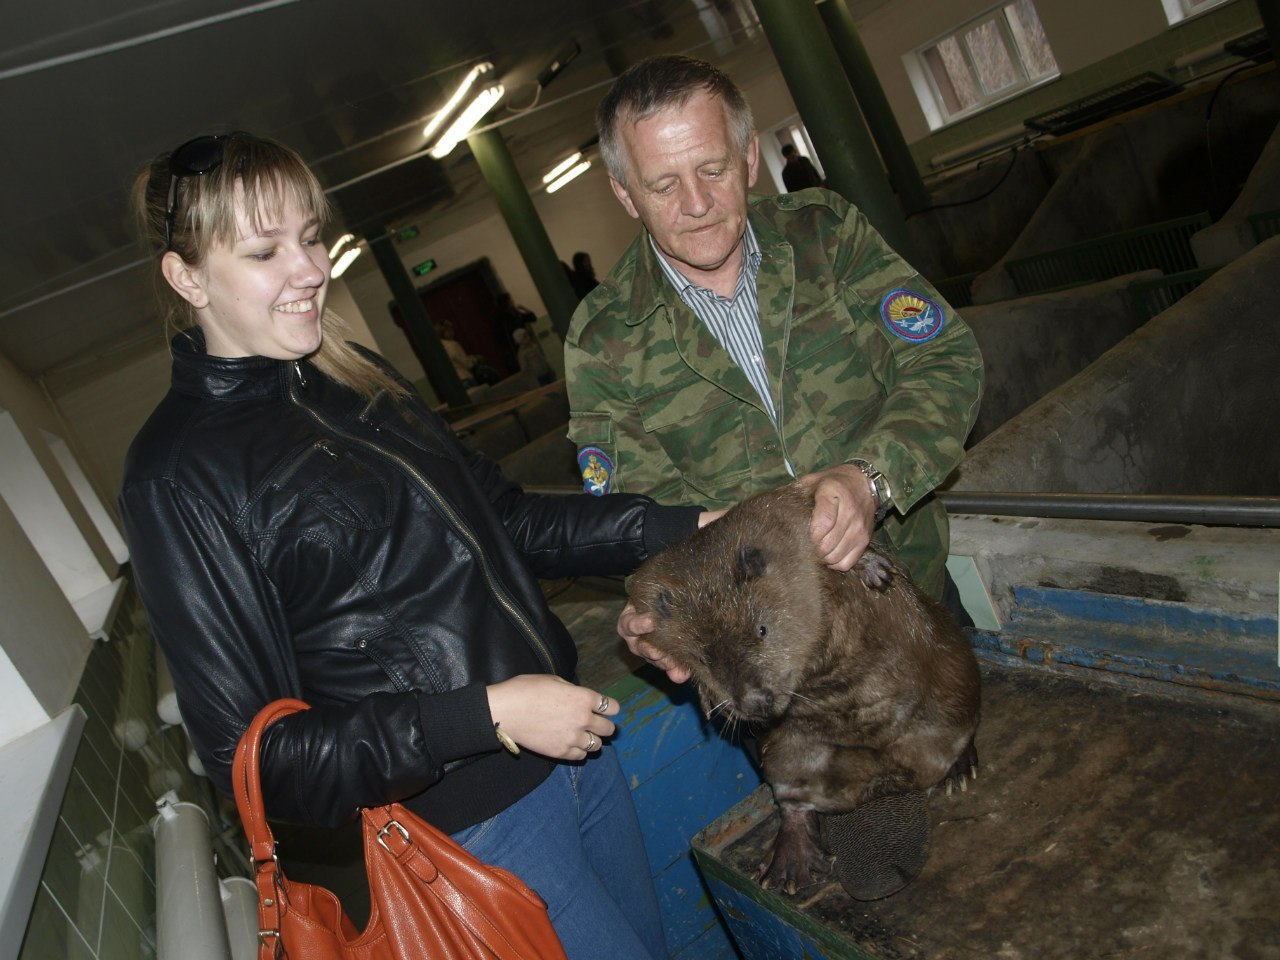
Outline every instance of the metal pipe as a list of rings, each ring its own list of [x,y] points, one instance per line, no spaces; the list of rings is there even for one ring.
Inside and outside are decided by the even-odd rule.
[[[381,229],[367,236],[369,247],[400,310],[407,337],[424,366],[424,370],[433,388],[442,400],[451,407],[461,407],[470,404],[470,399],[440,341],[425,305],[422,301],[389,233]]]
[[[755,9],[788,88],[813,141],[829,185],[861,210],[890,246],[908,262],[919,262],[901,205],[893,191],[876,146],[824,23],[814,3],[797,3],[792,0],[754,0]]]
[[[1196,524],[1211,526],[1280,527],[1280,497],[1248,497],[1117,494],[1083,494],[962,491],[936,491],[950,514],[978,514],[1048,518]],[[526,492],[546,494],[564,494],[583,493],[579,488],[556,485],[525,485]]]
[[[246,877],[237,876],[222,878],[219,883],[232,960],[254,960],[258,955],[259,938],[258,933],[258,893],[254,881]]]
[[[172,802],[171,796],[158,801],[158,814],[153,823],[156,853],[156,956],[161,960],[231,960],[231,949],[211,845],[208,817],[202,808],[190,802]]]
[[[1108,494],[1015,493],[948,490],[938,492],[939,497],[950,514],[961,513],[1069,519],[1076,519],[1276,528],[1280,526],[1280,497],[1244,497]]]
[[[886,167],[890,182],[908,213],[923,211],[929,206],[930,197],[867,52],[845,0],[820,0],[817,7],[832,39],[836,53],[850,82],[856,99]]]
[[[569,323],[578,301],[501,132],[495,128],[471,133],[467,138],[467,143],[541,297],[553,327],[562,340],[567,334]]]

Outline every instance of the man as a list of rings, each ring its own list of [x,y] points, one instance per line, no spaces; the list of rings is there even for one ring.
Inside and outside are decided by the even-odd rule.
[[[730,79],[708,64],[676,55],[645,60],[623,74],[597,110],[601,149],[617,199],[646,228],[598,287],[575,311],[565,346],[572,436],[582,452],[599,458],[611,476],[605,490],[638,490],[662,500],[726,508],[749,495],[803,476],[818,498],[811,530],[820,553],[833,568],[849,569],[878,528],[922,588],[941,597],[948,541],[945,511],[929,494],[960,461],[981,393],[983,364],[973,335],[926,281],[892,251],[856,209],[829,191],[747,199],[760,165],[750,108]]]
[[[980,401],[983,374],[980,352],[970,331],[928,283],[886,245],[860,212],[828,190],[747,199],[759,171],[758,141],[749,107],[730,79],[708,64],[679,55],[641,61],[621,75],[596,112],[601,151],[617,200],[645,228],[600,285],[577,306],[566,340],[566,373],[571,411],[570,429],[591,492],[640,491],[663,501],[727,508],[747,496],[800,478],[816,495],[809,531],[820,556],[835,569],[850,570],[877,531],[924,589],[941,597],[949,539],[945,511],[930,493],[959,462]],[[652,623],[628,606],[617,626],[629,646],[680,682],[689,675],[643,641]]]
[[[781,150],[785,163],[782,173],[782,178],[787,191],[793,192],[810,187],[818,187],[823,185],[822,180],[815,167],[808,157],[801,155],[793,144],[788,143],[782,146]]]

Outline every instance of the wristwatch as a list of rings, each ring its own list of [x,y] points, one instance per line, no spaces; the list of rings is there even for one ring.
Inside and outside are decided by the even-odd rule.
[[[888,480],[879,469],[869,462],[860,458],[852,458],[846,462],[856,467],[867,477],[875,505],[875,524],[880,524],[894,504],[890,485]]]

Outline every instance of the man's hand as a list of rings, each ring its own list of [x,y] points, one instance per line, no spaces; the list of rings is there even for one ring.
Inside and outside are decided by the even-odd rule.
[[[810,536],[822,561],[832,568],[841,571],[850,570],[867,548],[874,530],[875,503],[866,476],[855,466],[846,464],[799,478],[800,483],[813,492],[815,505],[810,524]]]
[[[651,615],[639,613],[630,601],[622,611],[617,622],[617,632],[633,653],[667,673],[668,677],[675,683],[683,683],[689,679],[691,673],[686,669],[645,641],[644,636],[652,632],[654,625]]]

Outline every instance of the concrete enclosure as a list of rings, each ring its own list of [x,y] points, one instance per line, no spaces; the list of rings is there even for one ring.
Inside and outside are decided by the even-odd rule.
[[[1035,401],[1070,379],[1140,326],[1143,318],[1134,311],[1129,289],[1135,281],[1161,275],[1154,269],[1070,290],[1030,296],[989,305],[975,305],[962,311],[982,350],[988,380],[978,417],[968,442],[972,446]]]
[[[1035,403],[974,446],[949,485],[955,490],[1280,496],[1280,480],[1274,448],[1276,410],[1280,407],[1274,302],[1280,293],[1280,239],[1276,237],[1224,268],[1193,292],[1118,344],[1082,372]]]
[[[974,303],[992,302],[1016,295],[1013,284],[1004,267],[1004,262],[1148,224],[1207,211],[1216,219],[1235,198],[1275,127],[1280,105],[1280,81],[1274,68],[1267,66],[1206,90],[1185,93],[1136,111],[1119,121],[1093,128],[1086,138],[1071,134],[1050,141],[1038,152],[1053,172],[1053,186],[1001,260],[973,282]]]

